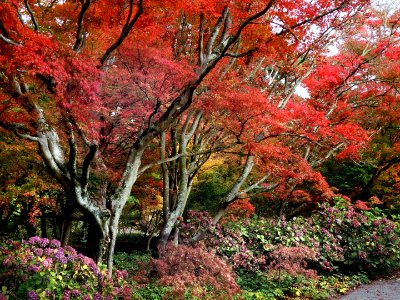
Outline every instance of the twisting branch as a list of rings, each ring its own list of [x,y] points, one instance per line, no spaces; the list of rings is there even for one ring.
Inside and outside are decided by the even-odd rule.
[[[226,21],[228,17],[229,12],[229,8],[227,7],[225,7],[222,13],[222,15],[218,20],[215,26],[214,27],[210,37],[209,38],[206,49],[206,55],[209,56],[212,54],[215,42],[221,28],[221,27]]]
[[[224,56],[236,58],[244,57],[250,55],[254,52],[258,50],[257,46],[256,48],[253,48],[245,52],[241,53],[236,53],[238,54],[232,53],[225,53]]]
[[[75,44],[73,48],[74,51],[79,52],[84,46],[86,37],[85,36],[83,22],[85,14],[89,8],[90,4],[91,4],[91,0],[87,0],[83,1],[84,0],[81,1],[82,5],[82,8],[79,14],[78,21],[78,26]]]
[[[101,65],[105,65],[104,64],[113,52],[115,50],[119,47],[126,38],[139,18],[140,16],[143,12],[143,0],[138,0],[137,6],[137,10],[133,17],[132,18],[134,2],[135,1],[131,0],[129,2],[129,11],[127,19],[119,37],[116,42],[109,47],[101,58],[100,61]]]
[[[28,2],[28,0],[24,0],[25,7],[26,7],[29,14],[31,18],[31,20],[34,26],[34,30],[36,31],[40,30],[39,29],[38,23],[30,6]]]
[[[267,13],[271,9],[275,2],[275,0],[270,0],[266,6],[260,11],[251,16],[241,23],[236,31],[233,36],[222,41],[217,47],[220,50],[218,54],[214,59],[208,58],[202,66],[200,75],[194,84],[196,86],[200,84],[204,78],[217,64],[224,56],[228,51],[230,47],[238,41],[244,29],[255,20],[261,17]],[[222,19],[228,21],[228,16],[229,10],[224,10],[225,18],[223,15]],[[217,26],[221,27],[223,24],[218,21],[216,25]],[[208,43],[208,46],[212,42],[212,38]]]
[[[37,142],[38,140],[38,138],[34,136],[33,136],[23,133],[20,132],[21,129],[26,129],[24,124],[15,123],[7,124],[1,121],[1,118],[0,121],[0,127],[4,128],[6,130],[12,131],[14,134],[21,138],[27,139],[28,140]]]
[[[82,167],[82,171],[81,186],[83,191],[86,191],[88,183],[90,172],[90,164],[94,158],[96,154],[98,149],[98,145],[95,143],[94,143],[89,147],[89,151],[88,153],[85,157]]]
[[[15,46],[21,46],[20,44],[14,41],[0,33],[0,39],[7,43],[12,45]]]
[[[291,98],[304,79],[305,79],[311,74],[315,67],[315,66],[314,62],[312,62],[310,67],[309,68],[299,79],[295,80],[295,84],[294,85],[286,96],[286,97],[282,99],[279,103],[277,107],[280,109],[284,109]]]
[[[86,146],[90,147],[92,144],[87,138],[85,133],[84,132],[79,126],[76,121],[72,118],[70,118],[69,122],[72,124],[76,131],[79,135],[79,136]]]
[[[180,153],[166,159],[158,161],[157,162],[148,164],[140,168],[138,172],[139,175],[144,173],[147,170],[155,166],[170,162],[175,161],[180,158],[185,157],[189,157],[203,155],[211,153],[218,151],[220,151],[224,148],[220,147],[217,147],[206,150],[190,153]]]

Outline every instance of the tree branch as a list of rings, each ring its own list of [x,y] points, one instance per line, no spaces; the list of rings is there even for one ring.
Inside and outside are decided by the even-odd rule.
[[[89,8],[90,4],[91,4],[91,0],[86,0],[83,2],[82,0],[82,6],[78,19],[78,27],[77,31],[75,44],[73,48],[74,51],[79,52],[83,47],[85,42],[85,38],[83,22],[85,14]]]
[[[70,151],[69,154],[68,167],[73,177],[76,177],[77,175],[76,163],[77,161],[77,150],[76,143],[72,127],[72,124],[69,123],[70,127],[70,136],[68,139],[69,147]]]
[[[224,56],[236,58],[244,57],[250,55],[254,52],[258,50],[257,46],[256,48],[251,49],[245,52],[236,54],[234,53],[225,53]]]
[[[132,19],[133,6],[134,6],[133,0],[130,0],[129,6],[129,11],[127,19],[119,37],[116,42],[109,47],[101,58],[100,61],[101,65],[105,65],[104,64],[110,56],[114,50],[115,50],[122,44],[143,12],[143,0],[138,0],[138,5],[137,3],[138,8],[135,14]]]
[[[24,3],[31,18],[31,20],[34,26],[34,30],[37,31],[39,30],[39,27],[37,21],[31,8],[28,2],[28,0],[24,0]]]
[[[94,144],[90,145],[88,154],[85,157],[82,167],[82,171],[81,186],[83,191],[86,191],[88,183],[88,181],[90,173],[90,164],[91,162],[94,158],[96,154],[98,149],[98,145],[96,143],[92,143]]]
[[[20,46],[22,45],[6,37],[2,34],[0,32],[0,39],[7,43],[12,45],[15,46]]]
[[[145,166],[140,168],[138,172],[138,176],[139,175],[143,173],[150,168],[159,165],[169,162],[174,161],[182,157],[188,157],[202,155],[211,153],[216,151],[220,151],[224,148],[220,147],[216,147],[214,148],[213,148],[203,151],[188,153],[180,153],[173,156],[169,158],[162,160],[160,160],[154,163],[148,164]]]

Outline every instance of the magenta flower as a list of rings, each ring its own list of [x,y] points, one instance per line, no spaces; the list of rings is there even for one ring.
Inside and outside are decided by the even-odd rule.
[[[32,245],[36,245],[42,247],[42,248],[46,247],[49,243],[49,240],[47,238],[43,238],[36,236],[35,236],[28,239],[28,244]]]
[[[43,254],[43,249],[41,248],[38,248],[34,249],[34,254],[37,256],[42,256]]]
[[[29,291],[27,294],[27,299],[30,300],[38,300],[39,298],[36,292],[34,291]]]
[[[48,269],[50,268],[52,263],[52,259],[51,258],[47,258],[42,262],[44,269]]]
[[[5,266],[6,266],[10,265],[12,260],[12,256],[8,256],[4,259],[3,264]]]
[[[100,293],[96,292],[93,294],[93,298],[91,299],[96,300],[102,300],[102,295],[101,297]]]
[[[40,269],[38,265],[36,264],[34,265],[32,265],[28,267],[28,271],[32,271],[36,273],[39,272]]]
[[[52,248],[59,248],[61,245],[60,241],[56,240],[57,239],[53,239],[50,241],[50,245],[48,245]]]

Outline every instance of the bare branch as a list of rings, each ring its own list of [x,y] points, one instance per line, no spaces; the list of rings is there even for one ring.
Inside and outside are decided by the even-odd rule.
[[[198,48],[199,57],[198,58],[198,66],[204,65],[203,64],[205,59],[204,54],[204,29],[205,23],[204,16],[203,12],[201,12],[200,17],[199,35]]]
[[[225,53],[224,56],[236,58],[244,57],[250,55],[254,52],[258,50],[258,48],[254,48],[252,49],[251,49],[245,52],[236,54],[234,53]]]
[[[52,77],[43,75],[44,74],[37,73],[36,76],[39,79],[45,84],[47,88],[50,93],[54,94],[56,93],[55,91],[56,83],[54,83]]]
[[[180,153],[166,159],[157,161],[158,162],[148,164],[145,166],[140,168],[138,172],[139,175],[143,173],[147,170],[155,166],[163,164],[168,162],[175,161],[180,158],[184,157],[188,157],[201,155],[208,154],[213,152],[220,151],[224,148],[220,147],[214,147],[216,148],[211,148],[207,150],[197,152],[187,153]]]
[[[266,180],[271,176],[271,173],[269,173],[267,174],[260,179],[255,183],[251,185],[245,189],[244,188],[243,193],[248,193],[248,192],[253,190],[256,189],[262,188],[262,189],[264,188],[259,185],[262,183]]]
[[[75,44],[73,48],[74,51],[79,52],[84,46],[86,37],[85,36],[83,23],[85,14],[89,8],[90,4],[91,4],[91,0],[86,0],[83,2],[82,0],[82,6],[78,19],[78,27],[77,31]]]
[[[15,46],[20,46],[22,45],[6,37],[2,34],[0,32],[0,39],[7,43],[12,45]]]
[[[206,49],[206,55],[209,56],[211,55],[214,47],[215,41],[223,24],[224,24],[227,17],[228,17],[229,9],[228,7],[225,7],[222,13],[222,16],[218,19],[216,24],[214,27],[210,37],[207,44]]]
[[[215,59],[211,61],[207,60],[207,65],[202,67],[201,72],[198,78],[195,83],[196,86],[200,84],[204,78],[216,65],[224,56],[227,52],[230,47],[238,41],[240,37],[243,30],[250,24],[255,20],[266,14],[272,7],[276,0],[270,0],[268,4],[265,7],[265,8],[246,19],[245,21],[240,24],[235,34],[229,38],[225,40],[223,45],[219,45],[220,47],[220,52]]]
[[[185,131],[185,137],[187,140],[191,139],[194,134],[196,129],[198,128],[200,120],[201,120],[203,114],[201,113],[203,112],[198,112],[195,117],[192,123],[192,125],[188,132],[186,133]]]
[[[90,147],[93,144],[87,139],[86,135],[73,118],[72,117],[69,121],[73,126],[86,146]]]
[[[293,95],[298,87],[299,87],[303,80],[307,78],[311,73],[314,69],[315,66],[313,61],[310,67],[306,72],[306,73],[301,76],[301,78],[297,79],[294,85],[291,89],[289,93],[287,94],[285,98],[280,101],[277,107],[280,109],[284,109],[289,101],[290,99]]]
[[[4,128],[4,129],[12,132],[20,138],[26,139],[37,142],[38,141],[38,137],[32,136],[28,134],[24,133],[22,133],[18,130],[26,130],[25,125],[26,124],[15,123],[7,124],[3,122],[0,119],[0,127]]]

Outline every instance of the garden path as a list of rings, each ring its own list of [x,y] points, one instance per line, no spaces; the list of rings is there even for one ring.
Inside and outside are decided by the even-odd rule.
[[[400,300],[400,276],[398,273],[395,278],[381,279],[373,282],[367,285],[363,285],[352,291],[347,294],[337,298],[339,300]]]

